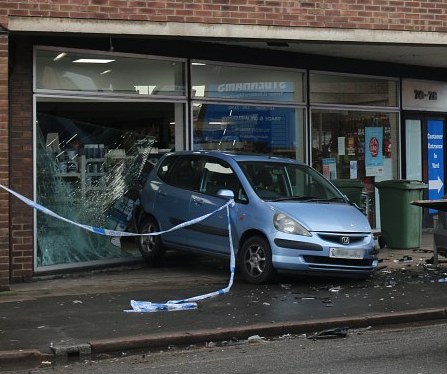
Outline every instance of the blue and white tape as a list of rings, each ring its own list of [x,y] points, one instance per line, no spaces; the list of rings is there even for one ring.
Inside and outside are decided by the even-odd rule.
[[[232,241],[229,207],[232,202],[231,200],[230,202],[224,205],[227,211],[227,220],[229,236],[230,252],[230,278],[227,287],[217,291],[202,295],[180,300],[172,300],[165,303],[155,303],[143,301],[138,301],[132,300],[131,302],[132,310],[124,310],[127,312],[147,312],[168,311],[172,311],[196,309],[198,307],[197,302],[213,297],[224,294],[229,292],[233,284],[235,269],[235,258],[234,249]]]
[[[195,224],[226,208],[229,238],[230,252],[230,278],[227,287],[214,292],[185,299],[175,300],[171,300],[165,303],[156,303],[145,301],[139,301],[131,300],[131,310],[125,310],[125,312],[147,312],[168,311],[189,310],[198,308],[197,302],[213,297],[224,294],[229,292],[233,284],[235,268],[235,257],[231,231],[231,227],[229,207],[234,205],[234,200],[231,200],[214,211],[173,227],[171,229],[158,232],[144,233],[144,234],[124,232],[96,227],[83,224],[65,218],[34,201],[0,184],[1,188],[13,195],[29,206],[36,210],[60,220],[100,235],[116,237],[133,236],[146,236],[159,235],[166,233],[188,226]]]

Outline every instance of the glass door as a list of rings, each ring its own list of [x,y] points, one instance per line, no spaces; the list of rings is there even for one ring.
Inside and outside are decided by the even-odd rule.
[[[423,180],[422,165],[422,120],[407,119],[405,122],[405,171],[406,179],[417,180]]]

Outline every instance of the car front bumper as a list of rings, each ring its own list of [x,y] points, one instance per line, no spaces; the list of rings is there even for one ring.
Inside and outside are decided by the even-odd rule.
[[[372,273],[378,266],[378,251],[375,245],[374,239],[372,233],[312,233],[312,237],[306,237],[286,234],[278,232],[271,242],[273,266],[278,270],[305,272],[359,274],[367,275]],[[342,244],[342,238],[348,238],[349,244]],[[343,253],[339,256],[333,253]]]

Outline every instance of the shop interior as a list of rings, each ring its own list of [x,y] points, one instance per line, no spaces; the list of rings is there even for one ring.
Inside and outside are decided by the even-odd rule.
[[[162,154],[175,148],[175,103],[126,102],[38,97],[36,105],[36,123],[35,130],[36,152],[36,198],[39,203],[68,219],[88,225],[120,231],[131,230],[131,215],[148,172],[153,164]],[[134,240],[80,233],[78,229],[37,212],[37,267],[59,266],[65,264],[107,260],[138,255]]]

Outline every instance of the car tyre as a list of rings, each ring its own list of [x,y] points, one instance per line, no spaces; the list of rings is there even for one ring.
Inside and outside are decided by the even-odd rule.
[[[248,283],[255,284],[265,284],[270,282],[273,280],[275,273],[272,262],[272,255],[270,246],[267,240],[261,236],[256,235],[249,238],[242,245],[239,255],[239,261],[238,268],[242,276]]]
[[[154,265],[158,264],[164,258],[165,250],[162,245],[161,239],[159,235],[152,236],[138,236],[138,246],[141,254],[144,260],[149,264]],[[139,226],[139,233],[142,234],[155,232],[159,232],[159,226],[157,222],[154,217],[148,215],[144,217]]]

